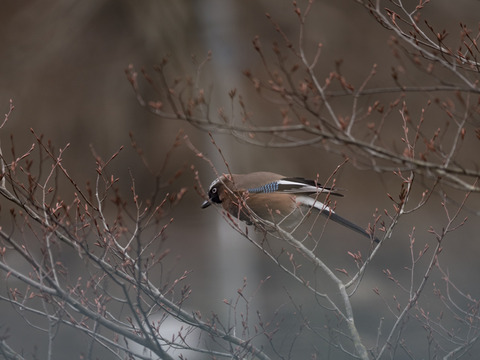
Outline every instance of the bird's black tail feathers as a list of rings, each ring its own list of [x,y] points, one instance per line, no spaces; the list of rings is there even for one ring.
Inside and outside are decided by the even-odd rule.
[[[326,216],[333,221],[346,227],[362,235],[367,238],[373,240],[375,243],[379,243],[380,241],[377,237],[373,238],[372,235],[359,226],[340,216],[335,213],[324,210],[324,211],[321,212]]]

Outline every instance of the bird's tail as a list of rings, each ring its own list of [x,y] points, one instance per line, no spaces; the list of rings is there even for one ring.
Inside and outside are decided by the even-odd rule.
[[[373,238],[372,235],[359,226],[340,216],[335,213],[326,211],[322,211],[322,213],[330,219],[362,235],[367,238],[372,240],[372,238],[375,243],[379,243],[380,240],[377,237]]]
[[[372,240],[376,243],[380,242],[379,238],[375,238],[364,229],[335,213],[330,207],[315,199],[307,196],[297,196],[297,203],[301,204],[306,206],[313,207],[320,211],[322,215],[323,215],[335,222],[350,229],[351,230],[358,233],[367,238]]]

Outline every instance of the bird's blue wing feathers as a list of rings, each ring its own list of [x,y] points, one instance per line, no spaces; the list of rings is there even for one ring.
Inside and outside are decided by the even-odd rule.
[[[274,181],[274,182],[269,183],[261,186],[259,187],[248,189],[248,192],[251,193],[270,193],[278,191],[279,186],[279,182],[278,181]]]

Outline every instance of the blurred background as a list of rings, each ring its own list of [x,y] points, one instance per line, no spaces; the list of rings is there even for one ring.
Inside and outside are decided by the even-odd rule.
[[[212,50],[212,59],[200,81],[209,92],[212,114],[230,106],[228,92],[235,88],[244,97],[252,117],[280,122],[280,114],[272,106],[253,100],[255,95],[248,80],[242,74],[243,70],[262,73],[262,64],[252,45],[255,36],[259,36],[265,51],[270,52],[272,42],[281,39],[264,13],[269,13],[292,40],[298,39],[298,21],[290,1],[267,0],[247,1],[207,0],[203,1],[127,0],[41,0],[19,1],[7,0],[2,2],[0,14],[0,108],[6,114],[11,98],[16,108],[0,137],[5,148],[9,148],[12,133],[17,152],[26,151],[35,140],[29,128],[53,141],[57,148],[71,144],[65,155],[65,166],[80,185],[96,178],[95,161],[90,148],[106,160],[121,147],[126,147],[110,169],[119,178],[127,196],[130,186],[129,170],[133,173],[141,196],[147,197],[153,187],[153,179],[130,146],[129,132],[133,133],[154,171],[159,171],[179,131],[189,136],[193,144],[213,161],[220,172],[227,170],[207,134],[183,122],[162,119],[149,113],[139,105],[124,72],[129,64],[149,70],[165,56],[169,56],[168,71],[172,78],[195,74],[194,56],[199,62]],[[189,281],[194,292],[187,307],[207,313],[214,311],[225,319],[230,315],[222,300],[235,298],[246,277],[248,282],[247,293],[254,296],[251,306],[269,317],[276,313],[294,328],[300,324],[286,290],[301,304],[315,326],[322,328],[328,320],[302,286],[291,281],[255,247],[232,230],[212,208],[200,210],[202,199],[193,189],[195,182],[190,166],[195,165],[205,188],[216,177],[210,167],[185,146],[179,146],[169,159],[166,175],[170,176],[182,168],[182,176],[171,186],[171,192],[187,186],[188,191],[180,205],[173,210],[166,246],[172,249],[176,272],[191,271]],[[376,62],[379,66],[375,83],[379,86],[390,84],[391,67],[397,66],[387,43],[391,35],[371,18],[367,11],[353,1],[316,1],[309,19],[305,41],[313,46],[320,41],[324,46],[318,69],[319,79],[325,78],[334,67],[336,60],[343,60],[342,68],[347,79],[358,87]],[[420,249],[433,238],[428,233],[429,226],[440,226],[446,221],[437,196],[430,208],[425,208],[410,222],[406,221],[398,226],[395,242],[384,248],[367,275],[354,303],[362,333],[373,343],[380,317],[390,314],[381,299],[370,290],[378,285],[390,296],[398,290],[386,282],[381,270],[387,268],[398,270],[397,276],[409,276],[400,270],[409,263],[408,236],[415,224]],[[243,144],[226,135],[214,135],[233,172],[240,173],[264,170],[292,176],[327,179],[343,159],[318,148],[269,149]],[[338,213],[364,227],[373,220],[374,211],[393,210],[386,193],[398,194],[400,181],[390,173],[381,175],[356,169],[349,163],[336,176],[338,186],[348,190],[337,206]],[[442,0],[424,10],[435,25],[458,34],[460,21],[477,29],[480,1]],[[369,248],[357,236],[330,223],[318,252],[330,266],[340,268],[353,266],[347,251]],[[463,275],[456,281],[469,283],[465,274],[478,275],[478,229],[468,222],[460,236],[447,245],[449,263]],[[11,344],[24,348],[26,354],[44,354],[43,343],[32,340],[27,342],[19,336],[26,329],[23,322],[7,318],[4,310],[0,316],[2,325],[10,328]],[[69,338],[66,330],[65,349],[58,348],[58,354],[81,352],[83,340]],[[312,343],[306,341],[295,345],[305,349],[305,358],[315,351]],[[2,207],[1,222],[8,221],[8,209]],[[270,280],[257,291],[260,281],[270,276]],[[478,201],[476,195],[471,198],[471,210]],[[423,190],[420,186],[415,193],[419,196]],[[426,99],[419,99],[420,108]],[[302,9],[306,2],[298,1]]]

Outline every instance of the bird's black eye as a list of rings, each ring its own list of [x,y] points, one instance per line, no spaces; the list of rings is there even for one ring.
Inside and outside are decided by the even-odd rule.
[[[215,186],[211,188],[209,192],[209,198],[211,202],[216,203],[221,203],[221,202],[218,191],[218,187],[216,186]]]

